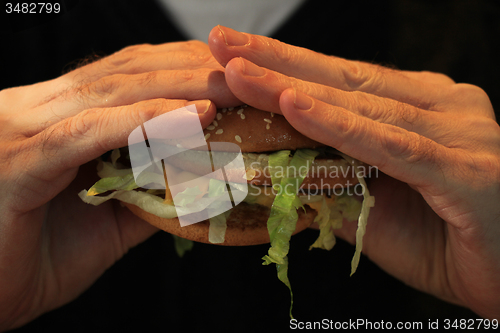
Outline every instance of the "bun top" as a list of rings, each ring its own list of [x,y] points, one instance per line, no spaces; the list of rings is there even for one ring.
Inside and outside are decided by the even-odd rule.
[[[304,148],[312,148],[323,147],[324,145],[303,135],[291,126],[285,118],[281,115],[259,110],[249,106],[240,107],[218,110],[214,122],[204,130],[205,137],[207,142],[231,142],[240,146],[242,152],[259,152],[283,150],[292,150]],[[217,150],[217,147],[211,147],[211,150]]]

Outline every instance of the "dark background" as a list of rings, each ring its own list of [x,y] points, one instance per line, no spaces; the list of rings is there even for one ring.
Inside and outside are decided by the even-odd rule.
[[[69,332],[182,331],[213,329],[220,331],[253,332],[258,329],[283,331],[288,328],[289,291],[277,280],[274,266],[261,266],[261,257],[267,253],[267,246],[235,248],[198,244],[182,259],[175,254],[171,235],[160,233],[135,248],[105,273],[91,288],[75,301],[41,317],[18,331],[31,332],[64,330]],[[445,73],[458,82],[466,82],[480,86],[488,93],[495,109],[499,109],[500,87],[498,82],[499,64],[495,46],[499,44],[500,28],[500,7],[498,1],[395,1],[308,1],[273,37],[285,42],[309,48],[327,54],[368,61],[406,70],[427,70]],[[88,1],[61,1],[64,10],[60,15],[31,17],[5,14],[2,7],[0,55],[1,64],[0,89],[33,83],[54,78],[71,69],[90,56],[104,56],[129,45],[144,43],[156,44],[186,39],[172,25],[153,1]],[[316,238],[318,232],[310,230],[293,237],[291,245],[289,275],[294,294],[294,316],[301,321],[320,320],[324,318],[340,321],[363,319],[374,321],[421,321],[426,326],[430,319],[477,318],[471,311],[441,301],[408,287],[380,270],[364,256],[354,277],[349,277],[353,247],[341,241],[329,252],[320,250],[308,251],[308,247]]]

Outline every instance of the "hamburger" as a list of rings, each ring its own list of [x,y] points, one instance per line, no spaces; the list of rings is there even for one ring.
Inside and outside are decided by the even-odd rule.
[[[292,127],[283,116],[263,111],[247,106],[219,109],[212,124],[202,131],[209,150],[203,147],[182,151],[163,161],[164,190],[139,186],[134,177],[127,148],[115,150],[99,161],[98,173],[101,178],[89,191],[84,190],[78,194],[84,202],[96,205],[111,199],[118,199],[137,216],[160,229],[187,240],[233,246],[271,243],[268,255],[263,258],[265,264],[277,263],[279,278],[290,287],[286,273],[288,262],[286,257],[291,236],[305,229],[315,222],[319,225],[320,231],[319,237],[311,247],[331,249],[335,243],[333,230],[341,227],[343,220],[358,220],[357,244],[352,264],[351,275],[355,270],[359,260],[369,209],[375,203],[369,194],[363,177],[368,175],[370,170],[367,166],[331,148],[304,136]],[[181,226],[180,219],[182,208],[179,204],[194,207],[213,192],[224,191],[235,194],[245,188],[246,197],[230,210],[197,223]],[[179,193],[172,193],[172,183],[188,179],[197,179],[207,174],[207,170],[213,169],[213,160],[219,155],[230,161],[240,152],[242,157],[244,168],[225,168],[225,173],[219,173],[205,183]],[[231,151],[223,143],[230,143],[239,150]],[[357,194],[352,190],[361,185],[362,191]],[[179,143],[174,140],[168,144],[175,148]],[[365,198],[361,204],[360,197]]]

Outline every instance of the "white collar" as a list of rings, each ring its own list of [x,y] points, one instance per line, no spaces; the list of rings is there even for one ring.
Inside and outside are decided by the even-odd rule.
[[[209,33],[212,28],[218,24],[229,27],[236,30],[250,33],[269,36],[277,30],[285,20],[291,16],[294,12],[305,0],[190,0],[157,0],[160,5],[168,14],[173,23],[190,39],[196,39],[207,42]]]

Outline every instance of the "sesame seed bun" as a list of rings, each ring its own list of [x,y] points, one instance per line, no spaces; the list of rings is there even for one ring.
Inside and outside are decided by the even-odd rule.
[[[204,130],[204,135],[212,153],[237,154],[233,152],[222,151],[216,142],[226,142],[233,143],[239,146],[244,158],[247,174],[231,175],[235,170],[224,170],[232,182],[239,178],[241,183],[249,183],[255,186],[271,185],[271,176],[265,172],[268,158],[267,152],[272,152],[282,150],[293,150],[307,148],[311,149],[325,147],[324,145],[306,137],[292,127],[283,116],[266,112],[247,106],[218,110],[214,122]],[[224,241],[221,245],[249,245],[269,243],[269,236],[267,228],[267,222],[270,212],[270,204],[267,196],[264,204],[243,202],[232,209],[227,221],[227,227]],[[146,212],[134,205],[124,204],[136,215],[153,225],[165,231],[184,238],[199,242],[209,243],[209,221],[202,221],[182,228],[177,218],[165,219]],[[178,154],[164,162],[176,167],[202,176],[206,174],[207,166],[209,171],[213,166],[201,165],[203,160],[210,162],[210,158],[200,158],[201,154],[209,154],[206,150],[198,150],[192,149]],[[346,185],[350,180],[351,184],[357,184],[357,179],[354,174],[341,176],[334,179],[327,173],[322,174],[318,172],[316,177],[309,176],[304,180],[307,189],[309,185],[322,181],[332,186],[336,184]],[[299,217],[295,233],[302,231],[312,223],[317,215],[315,210],[305,204],[306,212],[301,209],[297,210]],[[318,159],[313,166],[345,167],[349,166],[345,160],[338,158]]]
[[[208,143],[217,142],[231,142],[237,144],[243,153],[254,153],[275,151],[288,149],[293,150],[304,148],[311,148],[324,147],[325,145],[306,137],[291,126],[284,116],[262,111],[249,106],[235,108],[230,110],[226,109],[218,110],[214,123],[213,123],[204,130],[206,140]],[[210,150],[217,151],[217,146]]]

